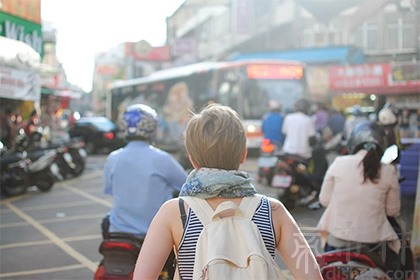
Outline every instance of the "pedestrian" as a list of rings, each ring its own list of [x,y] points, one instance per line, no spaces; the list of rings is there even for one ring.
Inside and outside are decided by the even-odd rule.
[[[11,107],[6,107],[4,111],[1,111],[0,124],[0,139],[4,146],[9,149],[13,147],[15,142],[15,126],[13,122],[13,111]]]
[[[113,196],[113,204],[109,214],[103,221],[102,228],[104,237],[110,232],[118,232],[129,233],[141,237],[145,235],[154,216],[164,202],[176,196],[187,177],[187,173],[181,166],[170,154],[151,145],[156,132],[158,121],[158,116],[155,110],[143,104],[136,104],[128,107],[124,113],[123,120],[126,137],[128,144],[124,147],[110,153],[106,161],[103,174],[104,186],[104,193]]]
[[[410,112],[408,108],[403,108],[400,115],[399,116],[398,120],[400,129],[400,134],[401,138],[406,138],[410,137]]]
[[[332,135],[335,135],[343,132],[345,123],[345,119],[344,115],[341,111],[334,109],[332,109],[330,113],[328,123],[328,127],[331,129]]]
[[[316,105],[316,109],[313,115],[314,120],[315,124],[315,129],[321,134],[322,134],[324,129],[327,127],[329,119],[329,114],[328,112],[325,104],[320,102],[317,102]]]
[[[305,159],[309,160],[312,155],[312,149],[311,145],[316,141],[316,134],[315,125],[312,118],[309,116],[310,102],[306,99],[298,99],[295,104],[295,112],[287,114],[285,117],[282,129],[285,138],[283,147],[283,151],[288,154],[292,154],[297,155]]]
[[[25,134],[26,133],[29,137],[33,132],[37,131],[39,124],[39,118],[38,111],[35,109],[33,109],[30,114],[30,116],[24,127]]]
[[[318,224],[317,229],[321,234],[321,238],[325,251],[329,251],[344,248],[365,245],[374,250],[380,248],[387,248],[385,263],[388,268],[395,268],[395,259],[401,246],[398,236],[388,220],[387,216],[396,217],[400,214],[400,188],[398,180],[397,170],[395,166],[381,163],[381,157],[386,147],[385,133],[379,125],[366,121],[357,125],[352,132],[348,145],[349,155],[337,157],[328,170],[322,185],[319,197],[320,203],[326,208]]]
[[[184,142],[194,169],[188,177],[181,190],[180,197],[201,198],[213,209],[226,202],[238,205],[247,197],[252,198],[257,193],[248,174],[239,170],[240,164],[244,162],[247,154],[245,129],[237,113],[229,107],[216,104],[211,104],[203,109],[200,113],[192,116],[186,128]],[[203,226],[193,210],[185,203],[185,208],[179,206],[179,199],[175,198],[165,203],[154,218],[139,255],[134,273],[134,279],[157,279],[160,272],[170,252],[174,248],[177,256],[178,270],[182,280],[191,279],[194,267],[198,235],[202,232]],[[281,202],[272,198],[263,197],[257,210],[254,214],[253,220],[261,233],[265,232],[264,244],[274,260],[274,252],[276,247],[290,271],[296,279],[322,279],[316,260],[298,226]],[[180,214],[183,209],[187,213],[186,222],[184,228]],[[233,212],[222,213],[220,218],[232,216]],[[223,234],[217,238],[224,239]]]
[[[269,100],[268,106],[270,111],[263,117],[262,124],[262,130],[264,138],[269,140],[278,147],[281,148],[283,141],[283,137],[282,128],[284,117],[281,112],[281,103],[275,100]]]

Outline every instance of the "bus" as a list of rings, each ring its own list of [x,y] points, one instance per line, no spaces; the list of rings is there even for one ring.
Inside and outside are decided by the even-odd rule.
[[[261,123],[263,116],[267,113],[269,100],[275,100],[281,102],[284,112],[291,110],[296,100],[303,97],[308,97],[304,72],[305,67],[303,63],[292,61],[266,60],[245,60],[241,61],[203,62],[161,70],[144,77],[122,81],[114,82],[107,96],[107,116],[115,122],[120,124],[122,115],[126,107],[131,104],[140,103],[148,105],[156,110],[160,117],[160,121],[155,143],[159,147],[168,151],[178,151],[183,145],[182,135],[192,112],[197,112],[208,104],[214,102],[229,106],[237,111],[246,129],[248,149],[259,149],[262,139]]]

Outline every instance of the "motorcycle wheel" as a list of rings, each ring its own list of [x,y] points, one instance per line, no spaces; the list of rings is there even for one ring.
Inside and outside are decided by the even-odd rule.
[[[54,178],[49,172],[48,174],[44,174],[44,176],[43,176],[36,181],[36,187],[42,192],[46,192],[50,191],[53,186],[55,182]]]
[[[26,193],[27,189],[27,176],[24,172],[23,170],[21,171],[15,172],[13,175],[9,174],[1,174],[1,180],[0,184],[1,194],[6,196],[9,197],[19,195]]]
[[[74,157],[73,160],[75,167],[72,169],[70,171],[71,174],[76,177],[81,175],[83,172],[85,168],[85,161],[79,157]]]

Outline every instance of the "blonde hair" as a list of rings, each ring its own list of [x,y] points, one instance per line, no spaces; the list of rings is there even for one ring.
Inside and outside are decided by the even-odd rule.
[[[193,162],[200,167],[215,168],[229,170],[238,170],[242,158],[246,149],[246,136],[244,127],[236,111],[227,106],[214,103],[207,106],[198,114],[193,115],[187,125],[185,132],[185,147]]]

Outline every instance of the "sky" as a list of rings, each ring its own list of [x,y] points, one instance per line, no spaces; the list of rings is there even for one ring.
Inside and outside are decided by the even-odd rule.
[[[80,87],[88,93],[91,89],[95,54],[106,51],[124,42],[136,42],[144,39],[153,46],[161,46],[165,44],[166,36],[166,17],[171,16],[185,0],[66,0],[41,0],[41,19],[50,23],[57,31],[57,55],[65,70],[69,82]]]

